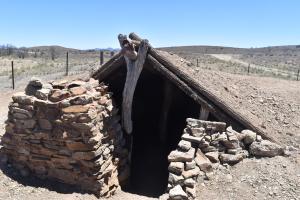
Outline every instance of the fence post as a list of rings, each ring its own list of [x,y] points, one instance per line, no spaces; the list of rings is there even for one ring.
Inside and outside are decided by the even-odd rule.
[[[15,85],[14,74],[14,63],[15,62],[11,61],[12,75],[12,88],[15,89]]]
[[[100,51],[100,65],[102,65],[104,61],[104,52],[102,51]]]
[[[247,72],[249,76],[250,70],[250,64],[249,62]]]
[[[197,57],[197,68],[199,66],[199,62]]]
[[[68,52],[67,50],[66,57],[66,74],[64,75],[68,76],[69,68],[69,61],[68,57],[69,59]]]
[[[297,81],[299,81],[299,77],[300,69],[298,69],[297,76]]]
[[[114,55],[114,51],[110,51],[112,52],[110,54],[112,58]]]

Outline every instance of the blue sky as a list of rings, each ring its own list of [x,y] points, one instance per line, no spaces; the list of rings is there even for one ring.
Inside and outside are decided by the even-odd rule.
[[[118,32],[127,34],[133,31],[145,38],[149,39],[152,45],[157,47],[166,46],[193,45],[216,45],[242,47],[254,47],[295,44],[300,44],[300,0],[186,0],[126,0],[50,0],[0,0],[0,44],[12,44],[18,46],[57,45],[82,49],[106,47],[118,47],[117,38]]]

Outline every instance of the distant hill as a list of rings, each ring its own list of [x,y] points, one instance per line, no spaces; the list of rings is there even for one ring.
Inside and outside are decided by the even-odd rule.
[[[111,51],[118,51],[118,49],[108,48],[101,48],[103,49],[98,48],[85,50],[81,50],[72,48],[68,48],[60,46],[45,46],[25,47],[17,48],[11,45],[10,46],[6,45],[0,45],[0,56],[13,56],[21,58],[32,57],[52,58],[54,55],[54,58],[65,57],[66,53],[69,52],[69,53],[74,55],[79,54],[98,54],[99,51],[103,51],[107,54],[110,54]]]
[[[165,47],[159,49],[163,50],[178,53],[183,52],[187,54],[190,53],[211,54],[242,54],[263,53],[268,53],[285,54],[296,53],[300,53],[300,45],[289,45],[285,46],[276,46],[257,48],[238,48],[232,47],[212,46],[185,46]]]

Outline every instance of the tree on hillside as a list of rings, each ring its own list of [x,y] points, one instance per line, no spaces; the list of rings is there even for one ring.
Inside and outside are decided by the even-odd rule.
[[[28,56],[28,50],[24,47],[20,47],[22,48],[17,49],[17,55],[18,57],[23,59]]]
[[[50,58],[53,60],[55,60],[56,56],[55,48],[54,47],[50,47],[49,52],[50,50]]]
[[[7,44],[6,46],[7,54],[8,56],[12,55],[14,50],[14,46]]]

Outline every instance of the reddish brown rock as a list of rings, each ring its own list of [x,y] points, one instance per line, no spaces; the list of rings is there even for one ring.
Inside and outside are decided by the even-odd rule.
[[[86,89],[83,87],[79,87],[81,86],[77,87],[74,87],[69,89],[69,90],[71,94],[71,96],[76,96],[81,95],[86,93]]]
[[[91,145],[85,144],[81,142],[77,142],[71,141],[70,140],[66,142],[66,144],[67,148],[73,151],[89,151],[93,150],[93,147]]]
[[[70,97],[70,92],[69,92],[65,90],[61,90],[57,89],[58,90],[53,90],[49,97],[49,100],[55,102],[57,102],[69,97]]]
[[[63,113],[84,113],[88,112],[89,108],[88,106],[78,105],[72,105],[74,106],[70,106],[62,109]]]

